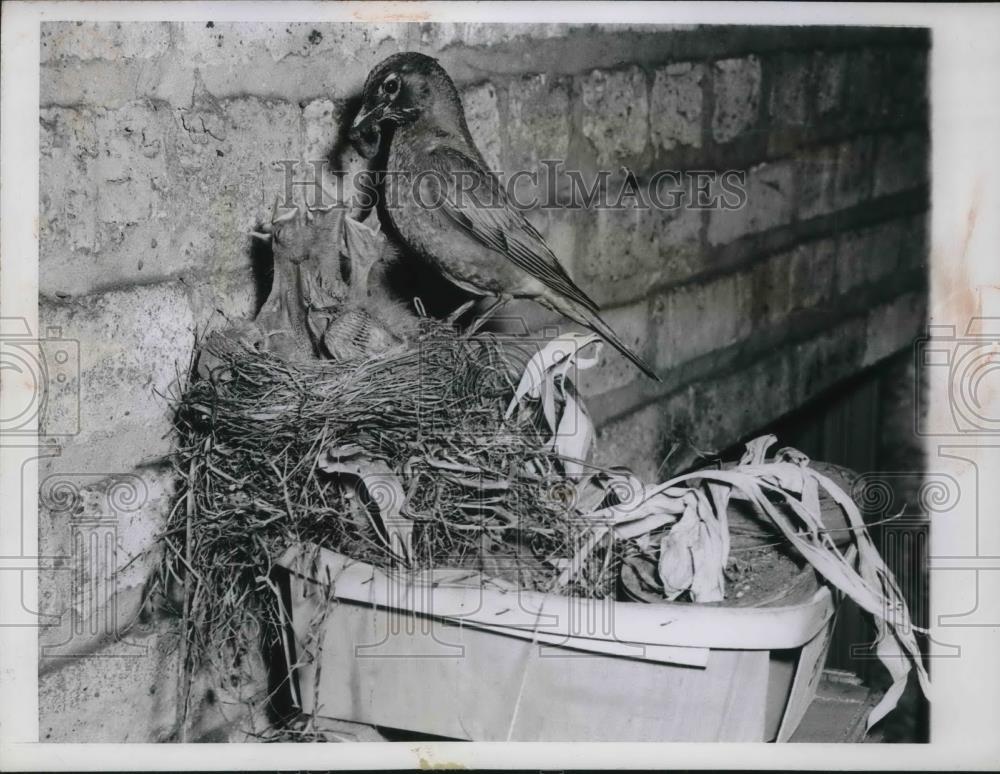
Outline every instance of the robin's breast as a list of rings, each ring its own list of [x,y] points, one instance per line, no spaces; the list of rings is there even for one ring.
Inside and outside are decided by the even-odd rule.
[[[405,148],[398,150],[393,146],[390,153],[388,172],[385,185],[386,211],[407,248],[420,255],[437,267],[450,281],[469,292],[480,294],[496,294],[507,291],[512,284],[516,284],[516,277],[510,276],[515,268],[506,258],[485,246],[447,214],[440,200],[441,192],[438,180],[426,172],[428,164],[421,164],[420,156]]]

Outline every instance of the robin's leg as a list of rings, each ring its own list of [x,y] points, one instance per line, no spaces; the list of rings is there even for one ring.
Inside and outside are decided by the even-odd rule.
[[[473,306],[477,299],[473,299],[464,303],[451,313],[445,321],[450,325],[454,324],[467,310]]]
[[[506,294],[500,294],[496,299],[469,327],[462,336],[467,339],[472,336],[504,305],[511,301],[513,297]]]

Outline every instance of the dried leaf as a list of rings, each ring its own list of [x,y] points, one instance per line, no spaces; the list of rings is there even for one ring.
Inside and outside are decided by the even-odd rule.
[[[378,535],[384,534],[388,549],[405,563],[412,555],[411,539],[412,523],[402,512],[406,498],[400,477],[393,472],[384,461],[370,458],[355,445],[328,448],[321,456],[317,463],[319,469],[328,474],[353,476],[361,480],[373,502],[380,518],[380,524],[373,524]]]
[[[601,504],[606,497],[606,490],[599,484],[596,475],[589,475],[578,481],[575,486],[573,504],[576,512],[583,516],[588,516],[594,513],[595,509]]]
[[[684,499],[685,509],[683,517],[661,540],[658,569],[667,599],[675,599],[686,591],[691,591],[692,601],[699,602],[721,601],[724,597],[724,575],[725,559],[723,555],[728,549],[728,540],[721,534],[721,524],[704,494],[696,490],[689,490]]]
[[[627,558],[623,561],[621,569],[621,579],[626,592],[637,601],[655,603],[663,601],[663,593],[655,574],[656,564],[645,556],[635,555]]]
[[[772,462],[750,465],[739,465],[734,470],[745,473],[789,492],[801,493],[805,484],[806,475],[799,466],[786,462],[776,462]]]
[[[760,465],[765,462],[767,449],[777,442],[777,437],[773,435],[765,435],[752,440],[746,444],[746,449],[739,462],[739,466],[752,465]]]
[[[537,400],[542,399],[547,382],[552,383],[555,377],[564,376],[575,363],[578,370],[584,370],[596,364],[599,359],[599,348],[592,357],[586,358],[580,357],[580,350],[592,344],[599,344],[601,339],[595,334],[582,334],[570,333],[553,339],[531,357],[525,368],[515,392],[514,396],[505,413],[505,417],[509,418],[524,398]],[[551,429],[555,430],[556,426],[553,417]]]
[[[613,477],[609,485],[618,497],[619,503],[588,513],[588,518],[614,525],[616,538],[631,539],[675,521],[684,511],[685,507],[683,498],[688,490],[682,489],[653,492],[634,476],[627,474]]]
[[[566,476],[573,478],[580,476],[583,472],[583,465],[575,460],[585,460],[589,453],[594,435],[592,423],[581,403],[567,392],[563,409],[553,441],[555,451],[564,458],[563,467]]]

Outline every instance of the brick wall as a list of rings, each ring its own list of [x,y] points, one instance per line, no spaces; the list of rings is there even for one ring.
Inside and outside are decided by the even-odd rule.
[[[90,518],[118,531],[111,566],[136,560],[116,583],[118,619],[129,618],[151,558],[141,553],[171,505],[168,394],[188,358],[195,331],[217,311],[250,316],[258,299],[248,230],[265,216],[283,181],[276,159],[318,159],[328,154],[348,105],[373,63],[398,50],[415,49],[437,56],[462,89],[471,129],[488,161],[508,173],[554,157],[585,173],[627,165],[641,182],[660,170],[744,170],[748,197],[743,210],[552,210],[530,214],[581,285],[605,307],[607,320],[664,375],[656,386],[607,349],[603,366],[586,374],[582,385],[599,425],[599,460],[627,464],[651,478],[673,442],[683,437],[701,448],[722,448],[907,345],[925,316],[927,175],[926,33],[907,29],[578,27],[397,24],[381,25],[43,24],[41,96],[40,308],[42,323],[80,341],[80,431],[41,464],[42,488],[64,481],[81,494],[69,504],[42,497],[41,554],[71,555],[72,525]],[[101,740],[170,738],[173,653],[168,632],[144,629],[115,644],[80,594],[69,561],[42,578],[43,611],[62,617],[42,632],[42,738]],[[205,710],[197,723],[205,738],[219,738],[219,712]],[[537,327],[553,320],[531,305],[511,308]],[[123,480],[138,493],[124,507],[109,494]],[[54,658],[89,653],[120,658]]]

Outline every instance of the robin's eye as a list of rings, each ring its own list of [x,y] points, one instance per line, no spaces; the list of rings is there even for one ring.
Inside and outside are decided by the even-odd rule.
[[[389,79],[384,82],[382,86],[384,92],[389,95],[393,95],[398,91],[399,87],[399,83],[397,79]]]

